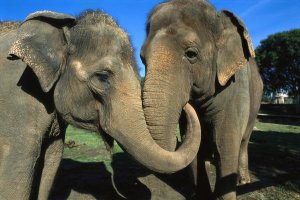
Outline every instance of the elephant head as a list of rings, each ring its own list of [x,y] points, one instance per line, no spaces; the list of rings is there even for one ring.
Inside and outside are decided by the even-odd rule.
[[[247,31],[243,23],[234,15],[228,11],[222,11],[218,13],[215,10],[207,1],[201,0],[174,0],[158,5],[149,16],[147,24],[147,37],[141,50],[141,58],[146,67],[146,73],[143,94],[143,101],[145,116],[148,126],[153,138],[164,148],[170,150],[174,150],[176,139],[174,135],[171,135],[174,131],[183,106],[191,100],[197,99],[200,103],[203,109],[212,102],[211,100],[218,91],[225,87],[230,81],[234,80],[234,74],[245,65],[249,57],[254,56],[253,48]]]
[[[32,71],[36,76],[42,89],[46,93],[53,93],[53,103],[58,114],[64,121],[77,127],[101,133],[106,138],[113,137],[136,159],[147,167],[159,172],[174,172],[188,165],[196,154],[200,142],[199,126],[195,112],[191,107],[187,106],[185,110],[188,120],[188,130],[190,137],[186,139],[184,144],[175,152],[169,152],[159,147],[151,137],[146,124],[142,107],[140,82],[133,55],[133,50],[128,36],[116,23],[111,17],[101,12],[86,12],[77,19],[65,14],[44,11],[31,14],[27,18],[17,30],[16,38],[10,49],[9,55],[11,60],[22,60]]]

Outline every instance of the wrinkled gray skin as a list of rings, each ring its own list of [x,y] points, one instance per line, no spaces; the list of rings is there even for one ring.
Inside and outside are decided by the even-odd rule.
[[[146,124],[142,107],[140,82],[134,61],[132,48],[127,35],[115,22],[112,18],[100,12],[87,12],[76,20],[71,16],[63,14],[44,11],[31,14],[18,28],[13,26],[2,32],[0,36],[0,135],[0,200],[23,199],[47,199],[58,167],[62,156],[64,135],[67,124],[101,133],[107,144],[111,144],[113,138],[117,140],[135,159],[154,171],[169,173],[176,171],[188,165],[195,158],[200,142],[200,127],[196,113],[188,103],[184,108],[188,119],[188,133],[191,137],[187,138],[182,146],[175,152],[168,152],[158,146],[151,137]]]
[[[0,21],[0,34],[10,30],[18,28],[20,26],[21,22],[13,21]]]
[[[261,98],[263,85],[254,58],[254,51],[247,31],[244,25],[235,15],[228,11],[217,12],[208,2],[199,0],[174,0],[157,6],[149,16],[147,24],[147,37],[141,50],[141,57],[146,67],[146,74],[143,92],[143,103],[146,121],[153,138],[165,149],[171,150],[175,149],[176,137],[171,133],[176,127],[182,105],[189,101],[197,109],[202,129],[202,140],[198,158],[191,164],[198,198],[207,200],[212,198],[225,199],[236,199],[236,187],[237,181],[242,184],[249,183],[248,160],[247,146],[259,107]],[[214,194],[212,194],[205,169],[205,160],[211,158],[213,154],[217,170],[216,184]]]

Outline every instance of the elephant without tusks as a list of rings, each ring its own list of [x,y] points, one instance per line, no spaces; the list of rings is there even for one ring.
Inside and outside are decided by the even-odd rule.
[[[86,12],[76,19],[70,15],[45,11],[30,14],[20,26],[6,29],[0,33],[0,129],[0,200],[23,199],[48,199],[50,189],[62,156],[64,136],[67,124],[71,124],[77,127],[98,132],[110,143],[114,137],[135,159],[147,167],[158,172],[170,173],[181,169],[189,164],[195,158],[200,142],[200,127],[195,110],[188,104],[184,108],[188,121],[187,127],[188,137],[183,145],[175,152],[169,152],[158,146],[152,138],[147,127],[142,106],[140,83],[133,55],[133,50],[127,34],[122,30],[110,16],[101,12],[91,11]]]
[[[198,198],[207,200],[212,198],[225,199],[236,199],[236,187],[237,181],[242,184],[249,183],[248,160],[247,146],[260,104],[263,86],[254,57],[254,51],[247,29],[240,19],[230,12],[225,10],[218,12],[207,1],[201,0],[174,0],[159,5],[150,13],[147,24],[147,37],[141,50],[141,58],[146,67],[146,73],[143,91],[143,103],[146,121],[153,138],[165,149],[174,150],[177,138],[172,134],[175,130],[182,106],[189,102],[197,109],[201,123],[202,135],[201,146],[197,158],[191,165]],[[216,183],[213,196],[209,183],[204,161],[212,155],[216,164]]]

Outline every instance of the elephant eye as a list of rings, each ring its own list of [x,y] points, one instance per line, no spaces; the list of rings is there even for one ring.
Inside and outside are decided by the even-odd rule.
[[[111,72],[107,70],[102,70],[104,71],[96,72],[96,75],[99,81],[106,83],[108,82],[110,77],[112,73]]]
[[[89,84],[90,82],[90,87],[92,90],[93,91],[97,93],[102,93],[108,89],[110,87],[111,83],[111,77],[113,73],[111,71],[107,70],[102,70],[104,71],[99,71],[94,73],[91,78]]]
[[[198,57],[197,58],[198,54],[198,50],[195,48],[189,48],[185,51],[185,55],[186,57],[192,64],[196,62]]]

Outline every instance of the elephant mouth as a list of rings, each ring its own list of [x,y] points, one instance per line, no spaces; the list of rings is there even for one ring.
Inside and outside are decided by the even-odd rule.
[[[112,152],[112,148],[113,148],[114,141],[113,137],[110,136],[106,131],[101,128],[103,127],[99,127],[97,133],[98,131],[98,133],[101,137],[105,145],[107,151]]]

